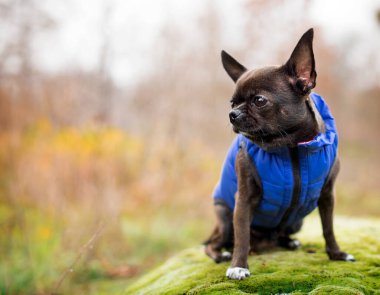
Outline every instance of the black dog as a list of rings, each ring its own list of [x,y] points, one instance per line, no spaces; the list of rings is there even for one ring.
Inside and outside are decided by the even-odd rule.
[[[237,85],[231,101],[232,109],[229,115],[234,131],[239,134],[230,148],[223,169],[220,181],[214,192],[215,209],[217,216],[217,224],[209,239],[205,243],[205,252],[216,262],[231,260],[231,253],[223,250],[233,247],[232,264],[225,274],[232,279],[242,279],[250,275],[247,262],[249,252],[276,246],[295,249],[301,246],[299,242],[289,237],[301,229],[303,218],[318,206],[321,219],[327,254],[331,260],[354,261],[354,257],[340,250],[335,238],[333,228],[333,213],[334,203],[333,186],[339,170],[339,161],[337,157],[337,146],[338,140],[334,120],[323,98],[310,90],[316,86],[316,76],[314,56],[312,47],[313,29],[309,29],[300,39],[289,59],[284,65],[260,68],[256,70],[248,70],[228,54],[222,50],[222,62],[225,70]]]

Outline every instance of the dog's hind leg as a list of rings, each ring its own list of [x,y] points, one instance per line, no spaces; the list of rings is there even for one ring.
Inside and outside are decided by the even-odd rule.
[[[204,242],[205,246],[205,253],[209,256],[217,263],[225,261],[229,261],[231,258],[231,253],[227,251],[222,252],[223,248],[231,248],[233,244],[233,227],[232,220],[233,216],[230,208],[220,200],[215,205],[215,210],[217,218],[217,223],[209,239]]]
[[[321,221],[322,224],[323,234],[326,244],[326,251],[331,261],[332,260],[355,261],[355,257],[351,255],[340,250],[340,248],[336,240],[333,228],[333,220],[334,198],[333,189],[336,177],[339,171],[339,160],[337,159],[332,168],[330,174],[327,179],[322,190],[319,200],[318,204]]]

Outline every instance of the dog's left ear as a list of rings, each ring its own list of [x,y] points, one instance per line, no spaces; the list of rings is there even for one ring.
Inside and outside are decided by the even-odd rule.
[[[316,83],[316,78],[315,63],[312,45],[314,32],[312,28],[311,28],[302,36],[292,53],[289,59],[285,65],[286,70],[290,77],[290,81],[296,91],[302,93],[300,94],[306,95],[309,91],[315,87]]]
[[[222,63],[224,68],[233,81],[235,82],[240,78],[243,73],[247,71],[247,69],[231,56],[226,52],[223,49],[221,53]]]

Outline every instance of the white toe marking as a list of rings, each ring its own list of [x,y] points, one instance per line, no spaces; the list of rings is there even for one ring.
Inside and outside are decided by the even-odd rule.
[[[297,247],[297,248],[301,246],[301,244],[299,240],[294,240],[292,241],[291,242],[291,246],[296,247]]]
[[[235,267],[231,267],[227,269],[226,276],[231,279],[241,280],[246,278],[250,276],[250,274],[249,270],[245,268]]]
[[[345,259],[347,261],[355,261],[355,259],[353,255],[349,254],[348,254]]]
[[[227,258],[231,258],[231,253],[227,251],[225,251],[222,253],[222,257]]]

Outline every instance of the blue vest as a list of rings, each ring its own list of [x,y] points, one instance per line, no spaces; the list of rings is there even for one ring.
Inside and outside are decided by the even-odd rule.
[[[244,141],[248,152],[255,165],[261,181],[262,191],[262,198],[260,203],[253,213],[252,225],[267,228],[276,228],[280,223],[285,213],[290,207],[292,201],[294,185],[292,163],[289,152],[287,147],[277,149],[273,151],[266,151],[254,144],[240,133],[232,143],[224,163],[220,179],[214,191],[213,196],[215,200],[222,199],[233,211],[235,204],[235,194],[237,190],[237,178],[235,168],[235,161],[239,148],[240,142]],[[300,179],[300,190],[299,201],[287,215],[286,225],[294,224],[302,219],[316,208],[322,188],[336,158],[338,139],[335,123],[327,105],[321,96],[311,92],[310,97],[313,101],[324,122],[326,131],[317,135],[312,141],[298,144]]]

